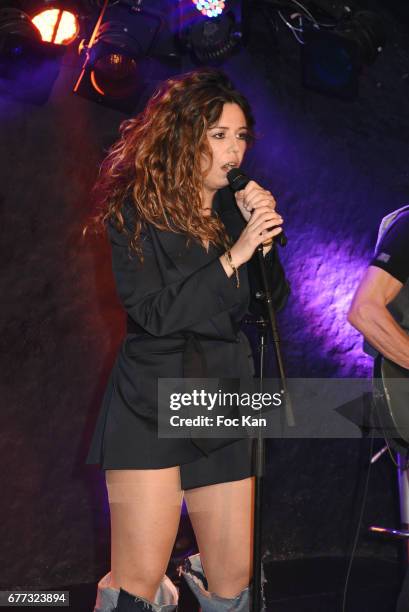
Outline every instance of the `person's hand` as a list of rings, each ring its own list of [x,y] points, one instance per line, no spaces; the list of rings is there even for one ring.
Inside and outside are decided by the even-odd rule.
[[[271,240],[281,232],[283,220],[281,216],[276,212],[272,206],[267,204],[267,205],[254,206],[252,214],[246,226],[243,230],[239,238],[230,250],[233,264],[237,267],[248,261],[252,256],[258,246]]]
[[[262,207],[267,207],[274,211],[276,206],[276,201],[270,191],[264,189],[254,181],[249,181],[245,188],[235,193],[236,202],[239,208],[241,213],[246,221],[249,221],[253,210]]]
[[[265,245],[263,252],[264,255],[270,250],[273,238],[282,232],[282,227],[283,219],[275,210],[276,202],[270,191],[264,189],[254,181],[250,181],[244,189],[235,193],[236,201],[239,208],[247,224],[236,243],[231,247],[230,251],[233,264],[236,268],[251,259],[257,247],[261,244]],[[232,269],[223,256],[221,256],[220,260],[228,276],[232,275]]]

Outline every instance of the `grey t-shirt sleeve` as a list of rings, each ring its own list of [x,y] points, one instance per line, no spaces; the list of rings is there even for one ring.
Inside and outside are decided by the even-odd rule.
[[[404,284],[409,277],[409,211],[405,211],[396,219],[390,228],[383,237],[372,260],[370,265],[378,267],[384,270]]]

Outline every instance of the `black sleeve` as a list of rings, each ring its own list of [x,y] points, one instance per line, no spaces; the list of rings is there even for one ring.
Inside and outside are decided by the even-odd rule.
[[[118,296],[129,316],[149,333],[155,336],[162,336],[185,330],[236,305],[240,298],[240,293],[237,289],[235,276],[228,278],[218,258],[193,273],[189,277],[165,286],[162,279],[148,231],[143,234],[142,248],[144,257],[143,264],[128,247],[129,237],[125,232],[119,232],[111,221],[107,225],[112,248],[112,263]],[[130,226],[123,212],[128,231]]]
[[[409,276],[409,211],[405,211],[395,220],[389,230],[387,230],[378,247],[370,265],[378,267],[386,271],[403,284],[408,280]]]

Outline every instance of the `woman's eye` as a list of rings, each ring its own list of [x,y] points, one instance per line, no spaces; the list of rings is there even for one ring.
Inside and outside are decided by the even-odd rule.
[[[224,137],[224,133],[222,132],[218,132],[220,133],[215,133],[213,136],[216,138],[220,139]]]
[[[248,141],[249,139],[249,134],[246,132],[242,133],[237,136],[242,140]]]

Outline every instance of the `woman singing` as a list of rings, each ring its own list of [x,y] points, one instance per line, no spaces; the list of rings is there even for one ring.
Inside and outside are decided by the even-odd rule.
[[[112,262],[118,295],[127,313],[127,332],[112,370],[87,460],[105,470],[111,521],[111,570],[99,583],[95,612],[176,611],[178,591],[165,574],[177,532],[184,495],[200,552],[186,560],[183,574],[199,601],[202,611],[248,611],[252,563],[252,445],[250,440],[202,440],[158,437],[157,378],[248,378],[252,376],[251,351],[246,337],[239,329],[242,318],[252,308],[259,281],[255,250],[262,243],[276,309],[282,306],[289,291],[272,239],[282,231],[273,196],[252,181],[235,196],[228,185],[227,172],[240,164],[253,135],[254,121],[249,104],[221,71],[205,69],[168,80],[150,100],[142,114],[121,124],[121,135],[104,162],[99,181],[103,207],[100,220],[106,225],[112,246]]]

